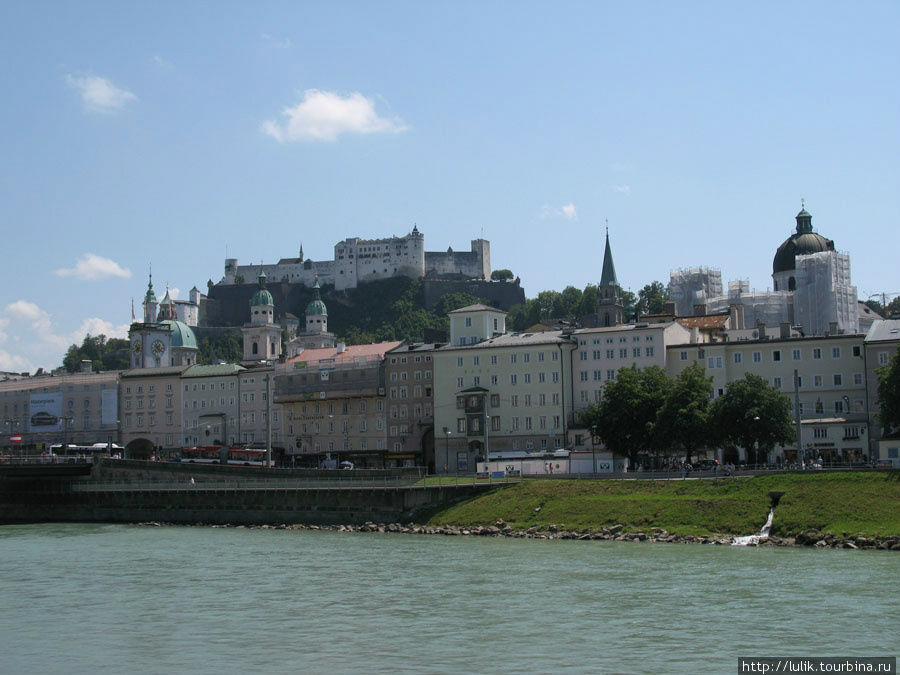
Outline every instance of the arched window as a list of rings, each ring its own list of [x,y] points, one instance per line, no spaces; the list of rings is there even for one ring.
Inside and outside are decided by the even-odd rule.
[[[259,354],[258,353],[258,343],[254,342],[253,344],[252,342],[252,347],[251,351],[253,355]]]

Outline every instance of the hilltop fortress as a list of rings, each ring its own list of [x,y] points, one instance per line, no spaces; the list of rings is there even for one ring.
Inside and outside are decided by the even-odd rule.
[[[316,261],[304,258],[302,247],[297,258],[283,258],[273,265],[239,265],[236,258],[225,259],[225,275],[218,285],[228,285],[248,283],[255,279],[262,269],[270,283],[285,282],[312,287],[317,278],[321,285],[333,285],[337,291],[356,288],[359,284],[401,276],[415,279],[423,277],[453,280],[488,280],[491,274],[490,243],[483,239],[472,240],[470,252],[455,252],[451,247],[445,252],[426,252],[423,234],[415,227],[406,236],[367,240],[356,237],[348,238],[334,245],[334,260]]]

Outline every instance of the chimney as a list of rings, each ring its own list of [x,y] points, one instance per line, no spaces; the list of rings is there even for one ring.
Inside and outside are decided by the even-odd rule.
[[[664,311],[665,313],[674,317],[676,314],[676,303],[673,301],[668,301],[665,303],[665,307]]]
[[[338,342],[336,346],[337,346],[337,352],[340,353],[344,353],[346,350],[346,344],[342,342]]]
[[[766,325],[761,321],[757,321],[757,325],[758,339],[763,340],[767,339],[766,332]]]
[[[838,323],[836,322],[830,322],[829,325],[829,334],[832,335],[837,335],[838,333]]]
[[[790,338],[791,334],[791,327],[789,322],[781,322],[780,325],[780,339],[786,339]]]
[[[743,304],[735,303],[730,305],[730,328],[733,330],[741,330],[745,328],[745,323],[744,308]]]

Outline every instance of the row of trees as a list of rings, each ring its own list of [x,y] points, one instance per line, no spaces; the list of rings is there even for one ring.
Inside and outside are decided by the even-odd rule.
[[[507,318],[507,325],[511,330],[522,331],[538,323],[563,319],[579,321],[597,312],[598,285],[588,284],[582,291],[570,285],[560,292],[550,290],[539,292],[536,298],[527,299],[525,303],[511,308]],[[635,294],[626,290],[621,291],[625,317],[630,317],[636,314],[662,313],[668,300],[667,287],[657,280],[646,285]]]
[[[581,415],[581,424],[594,430],[606,447],[617,454],[627,456],[634,466],[641,456],[652,455],[667,457],[684,454],[688,463],[700,448],[733,445],[745,448],[753,463],[762,459],[777,445],[791,442],[795,439],[790,400],[757,375],[747,373],[744,378],[730,384],[723,395],[712,401],[712,380],[697,363],[683,370],[673,381],[658,365],[639,370],[634,366],[619,371],[615,380],[607,384],[599,401],[592,404]]]

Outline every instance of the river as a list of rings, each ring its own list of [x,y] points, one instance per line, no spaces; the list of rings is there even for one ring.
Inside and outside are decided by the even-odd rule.
[[[71,524],[0,526],[0,673],[188,673],[405,672],[416,673],[735,672],[738,656],[884,656],[897,654],[900,610],[896,594],[900,555],[889,552],[372,534],[263,529]]]

